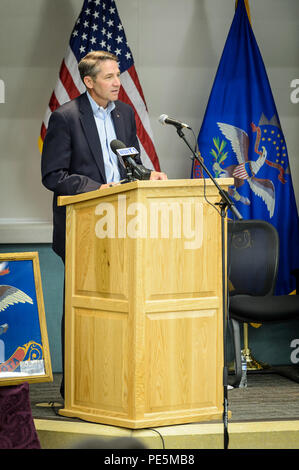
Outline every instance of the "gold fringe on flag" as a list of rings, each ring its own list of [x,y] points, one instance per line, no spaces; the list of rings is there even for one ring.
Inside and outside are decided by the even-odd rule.
[[[41,137],[42,136],[39,136],[38,141],[38,146],[40,154],[42,154],[43,145],[43,141]]]

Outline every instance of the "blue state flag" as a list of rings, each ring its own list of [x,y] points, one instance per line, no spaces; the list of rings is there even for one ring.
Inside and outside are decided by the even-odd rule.
[[[263,219],[275,226],[278,231],[280,239],[280,261],[276,291],[278,295],[291,293],[295,288],[295,279],[291,274],[292,270],[299,267],[299,226],[298,215],[290,170],[286,143],[264,65],[245,7],[244,0],[239,0],[218,68],[198,138],[199,151],[207,167],[215,178],[226,177],[234,178],[234,185],[229,188],[229,193],[239,211],[244,219]],[[192,169],[192,177],[201,177],[201,169],[196,161]]]

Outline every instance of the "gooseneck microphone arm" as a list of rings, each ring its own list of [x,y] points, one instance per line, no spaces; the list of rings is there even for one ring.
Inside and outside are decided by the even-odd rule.
[[[225,223],[224,225],[227,207],[231,210],[238,220],[242,219],[241,215],[230,198],[229,194],[221,188],[206,166],[201,158],[200,159],[185,137],[182,127],[176,127],[177,133],[184,141],[193,154],[194,158],[200,165],[212,181],[218,190],[221,200],[219,204],[221,209],[221,228],[222,250],[222,298],[223,320],[223,398],[223,418],[224,440],[224,448],[227,449],[229,444],[228,421],[228,377],[227,354],[227,336],[228,314],[228,304],[226,280],[226,260],[225,245],[226,241],[225,230]]]

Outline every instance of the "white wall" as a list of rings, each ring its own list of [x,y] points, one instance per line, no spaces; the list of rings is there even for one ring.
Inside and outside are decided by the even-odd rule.
[[[41,124],[74,24],[84,0],[0,0],[0,81],[0,94],[5,94],[5,102],[0,98],[0,193],[1,197],[0,216],[0,243],[50,241],[51,205],[52,195],[42,187],[40,180],[40,157],[37,144]],[[197,136],[202,120],[214,77],[234,13],[234,0],[116,0],[117,5],[148,105],[155,142],[161,165],[170,178],[189,178],[191,169],[188,150],[170,126],[162,127],[157,120],[160,114],[166,113],[190,124]],[[297,154],[297,141],[299,118],[299,104],[290,103],[291,80],[299,77],[299,0],[250,0],[253,29],[265,63],[287,144],[297,204],[299,200],[299,158]]]

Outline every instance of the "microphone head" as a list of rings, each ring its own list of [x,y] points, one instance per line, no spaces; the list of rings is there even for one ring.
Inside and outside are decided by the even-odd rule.
[[[126,146],[122,141],[115,139],[110,142],[110,147],[112,151],[116,154],[117,154],[117,150],[120,149],[126,148]]]
[[[164,114],[162,114],[159,118],[159,122],[164,125],[166,124],[165,121],[168,117],[168,115]]]

